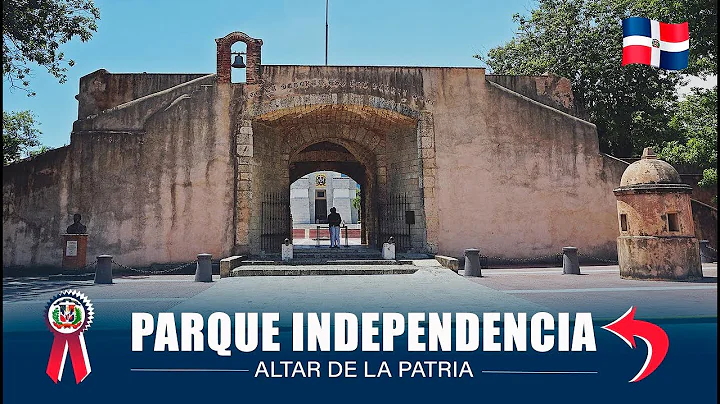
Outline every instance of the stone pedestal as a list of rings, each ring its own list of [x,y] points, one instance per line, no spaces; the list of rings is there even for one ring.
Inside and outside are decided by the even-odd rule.
[[[62,267],[65,268],[76,269],[84,267],[87,265],[87,250],[88,234],[63,234],[63,256]]]
[[[563,274],[574,274],[579,275],[580,271],[579,262],[577,253],[578,249],[575,247],[563,247]]]
[[[464,276],[469,277],[481,277],[481,266],[479,256],[479,249],[465,249]]]
[[[282,244],[281,249],[281,255],[282,261],[291,261],[293,258],[293,248],[294,248],[293,244],[288,243],[286,244]]]
[[[386,260],[393,260],[396,258],[395,249],[395,244],[393,243],[384,243],[383,245],[382,254],[382,258]]]

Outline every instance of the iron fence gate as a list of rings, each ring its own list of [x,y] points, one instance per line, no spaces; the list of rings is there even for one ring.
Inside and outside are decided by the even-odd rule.
[[[265,193],[263,197],[261,215],[261,224],[262,228],[261,237],[261,250],[265,253],[279,253],[285,238],[291,238],[290,233],[290,217],[289,196],[284,192],[278,192],[274,193]]]
[[[410,210],[407,194],[397,194],[399,195],[389,196],[386,202],[379,203],[379,244],[381,247],[383,243],[387,242],[390,237],[394,238],[396,247],[396,251],[405,251],[409,250],[411,246],[410,225],[406,223],[406,218],[407,214]]]

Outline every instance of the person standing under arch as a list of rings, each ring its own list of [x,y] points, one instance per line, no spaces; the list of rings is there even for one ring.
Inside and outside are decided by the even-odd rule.
[[[342,221],[340,214],[337,213],[335,207],[330,208],[330,213],[327,218],[329,226],[330,236],[330,248],[340,248],[340,225]]]

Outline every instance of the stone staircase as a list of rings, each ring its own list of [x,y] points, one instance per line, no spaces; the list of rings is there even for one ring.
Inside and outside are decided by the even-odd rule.
[[[243,261],[241,265],[353,265],[401,264],[396,260],[383,260],[380,251],[366,246],[357,246],[351,246],[331,249],[327,246],[295,246],[293,253],[293,260],[288,262],[282,262],[280,254],[265,255],[263,258],[256,257]]]
[[[332,249],[327,246],[301,246],[295,246],[293,253],[293,260],[286,262],[282,262],[280,254],[268,255],[261,257],[251,257],[238,262],[229,273],[230,277],[247,276],[292,276],[315,275],[371,275],[412,274],[419,268],[414,266],[412,259],[421,259],[431,257],[426,254],[399,254],[395,260],[384,260],[380,251],[375,249],[357,245]]]

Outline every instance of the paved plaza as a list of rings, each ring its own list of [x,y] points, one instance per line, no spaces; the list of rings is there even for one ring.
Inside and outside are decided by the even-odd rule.
[[[214,276],[212,283],[195,283],[192,275],[124,276],[116,278],[113,285],[96,285],[91,281],[51,281],[46,278],[3,278],[3,332],[45,330],[42,315],[45,304],[56,292],[69,288],[76,289],[88,295],[95,307],[96,314],[93,330],[128,328],[132,312],[196,312],[207,314],[215,311],[236,312],[281,312],[281,320],[289,321],[291,312],[374,312],[481,312],[591,311],[596,319],[615,319],[631,306],[638,306],[638,318],[715,320],[717,316],[717,264],[703,264],[704,279],[694,282],[636,281],[620,279],[618,266],[581,267],[582,275],[562,275],[562,268],[534,268],[484,269],[482,278],[466,278],[441,266],[433,259],[413,261],[417,270],[414,274],[384,275],[301,276],[263,276],[222,278]]]

